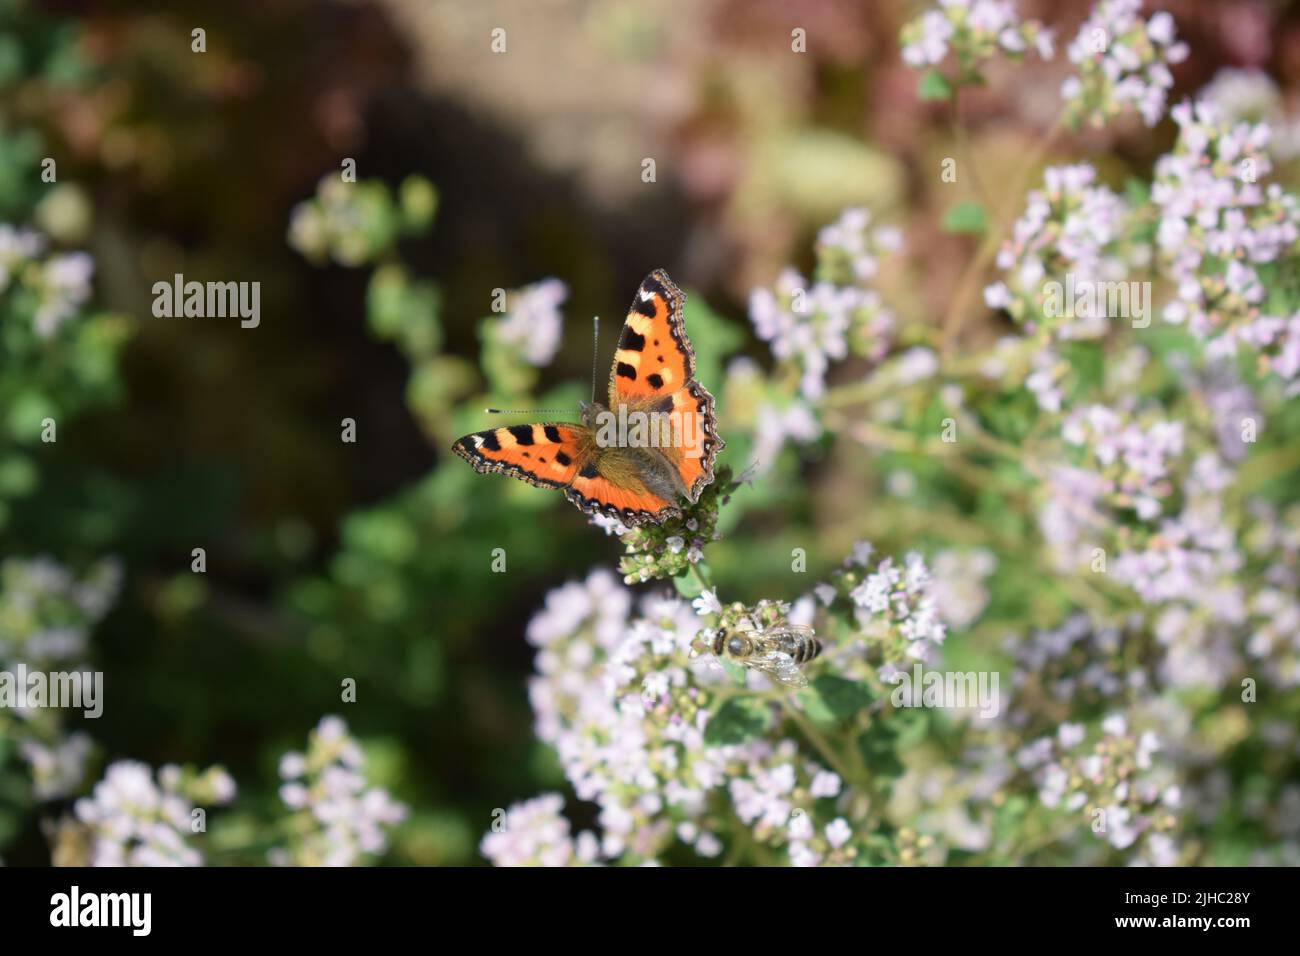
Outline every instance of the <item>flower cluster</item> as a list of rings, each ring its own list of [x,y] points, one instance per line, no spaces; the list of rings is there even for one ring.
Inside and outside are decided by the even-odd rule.
[[[703,559],[703,547],[717,536],[716,526],[719,511],[741,482],[732,478],[731,468],[724,467],[717,470],[714,480],[701,494],[697,502],[686,509],[681,516],[658,524],[645,524],[630,528],[615,520],[596,515],[591,520],[609,533],[618,535],[625,551],[618,568],[628,584],[656,579],[676,577],[686,573]]]
[[[1279,160],[1291,160],[1300,154],[1300,120],[1288,117],[1284,112],[1278,88],[1268,75],[1258,70],[1224,67],[1217,72],[1211,82],[1199,92],[1199,98],[1212,106],[1221,119],[1231,125],[1243,122],[1265,122],[1272,131],[1270,151]]]
[[[678,597],[648,594],[636,606],[630,593],[608,573],[597,569],[584,581],[553,590],[527,632],[537,649],[537,672],[529,688],[540,739],[554,747],[577,797],[597,803],[602,834],[571,839],[556,796],[540,798],[508,811],[505,823],[484,837],[481,851],[496,863],[657,862],[676,845],[690,846],[698,857],[716,858],[727,849],[720,836],[730,818],[741,820],[761,850],[798,865],[850,864],[865,852],[856,832],[863,808],[840,773],[804,755],[781,730],[779,700],[816,720],[864,703],[866,691],[838,678],[825,692],[814,682],[811,703],[797,703],[788,687],[774,685],[760,672],[712,657],[711,643],[720,627],[760,633],[787,621],[810,620],[814,603],[802,600],[798,609],[777,601],[723,604],[709,587],[690,605]],[[919,559],[908,559],[906,573],[896,577],[888,559],[875,563],[872,584],[892,593],[891,610],[871,612],[875,623],[867,639],[878,645],[889,636],[918,642],[941,633]],[[865,569],[866,548],[851,568]],[[848,653],[862,656],[860,643]]]
[[[843,662],[846,675],[865,676],[862,663],[875,662],[881,681],[890,682],[898,672],[915,662],[934,663],[947,633],[929,571],[920,553],[908,553],[901,565],[889,556],[877,557],[871,543],[859,542],[829,583],[820,584],[813,590],[819,601],[828,608],[848,608],[859,632],[837,652],[837,658]]]
[[[1116,624],[1096,625],[1086,612],[1071,615],[1057,627],[1007,636],[1003,646],[1014,662],[1011,681],[1017,704],[1007,719],[1013,727],[1022,728],[1033,716],[1044,715],[1049,722],[1057,723],[1080,711],[1121,699],[1127,689],[1147,683],[1144,671],[1125,674],[1123,654],[1125,640],[1134,638],[1132,629]]]
[[[554,747],[576,796],[597,803],[602,834],[571,837],[559,796],[548,795],[512,808],[481,844],[483,854],[498,864],[580,865],[606,861],[654,863],[684,844],[706,860],[727,854],[726,833],[735,838],[731,820],[740,821],[757,861],[809,865],[940,862],[946,851],[934,833],[909,830],[906,840],[887,840],[877,831],[886,825],[870,781],[902,772],[889,748],[909,722],[892,714],[884,687],[899,669],[921,659],[933,664],[945,633],[930,573],[920,555],[908,555],[900,565],[860,542],[839,571],[792,607],[780,601],[722,603],[715,588],[705,588],[690,606],[677,597],[648,594],[638,603],[604,570],[553,591],[527,629],[539,674],[529,686],[540,739]],[[828,649],[806,669],[812,684],[798,695],[760,672],[711,655],[719,628],[761,634],[785,623],[810,624],[817,617]],[[802,751],[796,737],[857,724],[863,733],[851,758],[822,748],[815,759]],[[980,551],[944,559],[981,577],[992,572],[992,555]],[[952,589],[950,613],[970,619],[981,599]],[[937,832],[970,842],[958,819],[964,812],[950,805]]]
[[[366,758],[341,717],[324,717],[310,735],[306,753],[288,752],[282,756],[278,770],[284,782],[280,789],[281,799],[292,812],[288,844],[271,851],[270,860],[277,865],[350,866],[385,850],[387,843],[386,829],[404,821],[407,810],[382,788],[368,785],[365,775]]]
[[[1238,575],[1245,563],[1222,496],[1235,476],[1215,454],[1208,452],[1197,458],[1183,483],[1184,503],[1181,512],[1163,520],[1153,534],[1134,539],[1116,559],[1115,578],[1134,590],[1151,612],[1153,633],[1163,652],[1155,671],[1164,682],[1173,686],[1221,687],[1241,669],[1248,596]]]
[[[1136,109],[1147,126],[1154,126],[1164,114],[1167,98],[1174,81],[1169,67],[1186,59],[1189,48],[1177,40],[1173,18],[1165,11],[1156,12],[1147,22],[1140,18],[1141,0],[1100,0],[1067,49],[1068,57],[1079,71],[1063,82],[1061,94],[1066,103],[1066,121],[1076,124],[1084,120],[1099,127],[1127,109]]]
[[[760,404],[756,413],[756,427],[753,453],[755,474],[761,474],[771,469],[783,447],[788,443],[799,445],[811,443],[823,434],[823,430],[809,404],[799,399],[792,399],[782,407],[767,403]]]
[[[1292,505],[1284,515],[1265,502],[1257,502],[1242,538],[1247,560],[1257,573],[1256,584],[1245,599],[1247,622],[1244,650],[1250,660],[1260,662],[1270,677],[1284,687],[1300,687],[1300,519],[1300,509]]]
[[[812,283],[793,269],[782,271],[773,289],[759,288],[752,292],[749,305],[750,319],[759,338],[767,342],[781,367],[797,375],[802,396],[813,401],[825,394],[825,378],[831,363],[853,354],[878,362],[889,346],[888,335],[894,324],[894,315],[883,307],[879,294],[869,287],[878,270],[882,256],[900,247],[900,233],[890,227],[872,229],[867,211],[852,208],[818,234],[816,279]]]
[[[545,366],[552,360],[561,343],[563,320],[560,307],[568,295],[567,287],[558,279],[550,278],[526,287],[508,296],[506,314],[488,324],[485,334],[489,341],[503,346],[518,354],[521,360],[533,366]]]
[[[1234,354],[1242,343],[1260,350],[1264,365],[1290,381],[1300,375],[1300,323],[1295,315],[1269,313],[1264,284],[1294,265],[1296,239],[1300,238],[1300,202],[1277,184],[1265,186],[1259,181],[1273,169],[1266,150],[1271,130],[1264,124],[1225,124],[1207,101],[1180,104],[1171,112],[1181,131],[1175,149],[1157,162],[1152,198],[1160,216],[1156,242],[1176,289],[1176,297],[1164,307],[1163,318],[1170,323],[1185,324],[1194,335],[1206,341],[1210,357]]]
[[[705,744],[710,686],[718,684],[722,677],[704,658],[692,657],[692,644],[700,627],[690,606],[678,598],[646,597],[637,616],[630,618],[632,597],[608,572],[594,571],[584,584],[570,584],[548,595],[544,610],[529,623],[528,640],[537,647],[537,674],[529,688],[540,739],[553,746],[578,797],[600,805],[601,857],[617,857],[628,852],[640,860],[653,860],[674,839],[677,824],[692,823],[691,842],[706,853],[716,852],[716,841],[699,818],[705,808],[705,793],[723,781],[722,762]]]
[[[932,563],[932,587],[939,613],[948,628],[965,629],[977,620],[989,602],[990,596],[985,580],[996,571],[997,559],[992,552],[984,547],[970,551],[946,550],[936,555]]]
[[[110,765],[90,796],[75,802],[75,819],[84,832],[67,829],[62,831],[67,851],[78,845],[85,847],[85,858],[75,861],[75,865],[106,866],[201,866],[204,858],[191,837],[206,830],[206,805],[224,805],[234,798],[235,786],[228,774],[217,766],[199,775],[171,764],[163,767],[155,778],[148,765],[134,761],[119,761]]]
[[[115,560],[102,561],[80,577],[49,557],[26,560],[11,557],[0,563],[0,671],[12,671],[21,662],[30,670],[85,670],[90,630],[109,612],[120,586],[121,568]],[[82,784],[93,748],[86,734],[66,734],[61,710],[50,708],[28,709],[7,707],[0,710],[0,732],[19,743],[19,751],[31,767],[34,795],[40,800],[53,800],[74,793]]]
[[[1044,174],[1044,188],[1028,194],[1026,209],[999,250],[996,261],[1007,277],[986,287],[983,295],[989,308],[1003,309],[1032,332],[1041,324],[1055,336],[1063,340],[1101,337],[1108,329],[1107,310],[1095,294],[1076,294],[1095,289],[1096,284],[1124,279],[1143,251],[1127,243],[1131,213],[1124,199],[1097,181],[1095,170],[1087,164],[1048,168]]]
[[[570,835],[570,824],[562,814],[564,799],[558,794],[542,794],[534,798],[510,806],[492,832],[485,835],[480,844],[480,852],[496,866],[542,866],[547,867],[592,865],[599,858],[599,843],[590,831],[583,831],[575,838]]]
[[[1019,60],[1032,47],[1044,60],[1053,57],[1052,33],[1036,21],[1020,21],[1013,0],[941,0],[938,8],[928,10],[904,26],[900,36],[903,61],[914,67],[938,66],[953,52],[963,77],[974,77],[985,62],[1000,54]]]
[[[315,265],[322,265],[331,260],[345,267],[375,262],[389,254],[401,236],[418,232],[427,226],[437,208],[437,196],[431,185],[421,177],[411,176],[402,182],[396,201],[387,185],[377,180],[349,181],[339,174],[329,174],[320,179],[314,197],[295,206],[291,213],[288,234],[288,244]]]
[[[48,801],[65,797],[77,790],[86,778],[86,769],[94,750],[94,743],[86,733],[74,732],[63,738],[55,738],[52,743],[47,744],[31,737],[21,740],[19,751],[28,764],[32,778],[33,792],[37,800]]]
[[[1140,416],[1103,405],[1093,405],[1073,411],[1065,418],[1062,435],[1067,443],[1084,451],[1086,465],[1101,478],[1097,488],[1112,506],[1133,510],[1140,519],[1149,520],[1160,514],[1162,500],[1172,492],[1168,482],[1169,462],[1181,456],[1184,450],[1183,426],[1181,422],[1164,420],[1153,414]]]
[[[1162,745],[1154,731],[1133,732],[1123,713],[1112,713],[1100,723],[1101,736],[1090,744],[1088,728],[1080,723],[1061,723],[1055,734],[1030,741],[1015,755],[1019,765],[1032,774],[1041,802],[1047,807],[1083,816],[1094,834],[1118,850],[1134,850],[1138,858],[1155,865],[1173,865],[1177,860],[1177,845],[1171,834],[1178,822],[1175,813],[1183,800],[1180,789],[1154,760]]]
[[[121,568],[116,560],[103,560],[80,577],[48,556],[32,559],[7,558],[0,565],[0,664],[7,666],[22,659],[32,667],[77,662],[86,651],[89,632],[111,608],[120,586]]]
[[[31,311],[33,328],[39,339],[48,339],[55,335],[67,320],[77,314],[90,299],[94,260],[85,252],[47,253],[47,239],[38,232],[0,223],[0,296],[10,295],[20,300],[20,308]]]
[[[742,762],[728,769],[733,775],[727,788],[737,817],[752,829],[755,840],[773,849],[785,849],[790,864],[796,866],[852,865],[860,853],[852,841],[853,831],[848,821],[840,815],[819,826],[814,806],[819,803],[829,806],[833,814],[844,791],[843,781],[838,775],[813,761],[802,759],[793,740],[787,739],[775,743],[760,741],[745,750]]]

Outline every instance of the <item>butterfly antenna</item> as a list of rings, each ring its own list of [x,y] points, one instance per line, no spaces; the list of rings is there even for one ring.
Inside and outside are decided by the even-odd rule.
[[[599,316],[593,316],[593,364],[592,387],[592,402],[595,403],[598,362]],[[569,409],[537,409],[517,410],[501,409],[490,407],[485,410],[488,414],[562,414],[572,411]]]
[[[593,363],[592,386],[592,396],[591,400],[594,405],[596,396],[596,388],[598,364],[599,316],[593,316]]]
[[[562,414],[567,413],[570,409],[537,409],[513,410],[493,408],[489,407],[484,410],[489,414]]]

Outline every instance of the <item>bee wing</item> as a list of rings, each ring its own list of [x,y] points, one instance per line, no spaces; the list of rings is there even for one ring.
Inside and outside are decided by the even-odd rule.
[[[785,623],[778,626],[777,630],[784,633],[791,634],[800,634],[811,638],[817,635],[813,626]]]
[[[807,678],[791,657],[783,652],[772,650],[744,661],[749,666],[765,674],[774,680],[787,685],[797,687],[805,687],[809,684]]]
[[[764,632],[765,636],[772,638],[783,638],[800,636],[809,639],[816,637],[816,631],[812,626],[783,623],[771,628]]]

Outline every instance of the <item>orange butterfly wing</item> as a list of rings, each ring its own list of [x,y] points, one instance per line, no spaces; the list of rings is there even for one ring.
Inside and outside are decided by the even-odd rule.
[[[684,295],[663,270],[659,269],[647,276],[637,291],[623,327],[611,372],[608,403],[612,408],[624,402],[662,397],[682,389],[695,374],[694,353],[686,335],[683,318]]]
[[[680,509],[644,488],[621,484],[600,472],[598,460],[589,465],[578,476],[571,487],[565,491],[566,497],[587,514],[597,514],[616,519],[629,527],[649,522],[659,523],[682,514]]]
[[[686,333],[683,314],[685,296],[661,268],[648,275],[635,295],[619,340],[610,379],[609,400],[611,409],[623,404],[658,410],[670,401],[669,411],[678,417],[684,435],[695,437],[681,448],[664,449],[694,501],[712,480],[716,455],[726,444],[717,434],[713,396],[695,378],[694,352]]]
[[[472,465],[480,473],[506,473],[539,487],[567,488],[592,456],[594,440],[589,429],[580,425],[560,423],[539,423],[504,427],[467,435],[453,443],[453,450]]]
[[[633,477],[621,483],[601,470],[601,459],[612,462],[614,456],[602,455],[589,428],[580,425],[561,423],[539,423],[504,427],[467,435],[453,443],[453,450],[481,473],[505,473],[539,487],[563,489],[567,498],[587,514],[599,513],[631,525],[663,520],[681,513],[671,503],[649,492]]]
[[[694,378],[694,354],[685,332],[683,312],[685,297],[662,269],[646,277],[636,295],[621,334],[610,381],[610,408],[627,405],[640,410],[669,411],[677,415],[687,439],[682,446],[659,449],[678,473],[693,502],[712,480],[716,455],[726,445],[716,433],[713,396]],[[593,430],[581,424],[539,423],[504,427],[467,435],[455,442],[452,449],[481,473],[506,473],[539,487],[563,489],[567,498],[587,514],[602,514],[630,526],[663,521],[682,515],[676,504],[649,490],[633,454],[624,449],[598,447]]]

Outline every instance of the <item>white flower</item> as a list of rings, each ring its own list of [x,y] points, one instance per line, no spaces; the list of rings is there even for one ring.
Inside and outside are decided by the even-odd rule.
[[[700,595],[692,601],[692,605],[698,615],[702,616],[710,614],[716,614],[722,612],[722,606],[717,596],[716,588],[710,588],[702,591]]]
[[[1124,806],[1112,805],[1104,808],[1104,819],[1107,837],[1112,846],[1118,849],[1125,849],[1131,846],[1138,838],[1140,834],[1139,828],[1134,825],[1132,812]]]
[[[1004,309],[1030,329],[1043,321],[1059,339],[1097,338],[1107,333],[1109,317],[1103,308],[1086,309],[1080,291],[1093,289],[1097,283],[1124,280],[1131,261],[1143,253],[1125,246],[1131,210],[1123,198],[1106,187],[1095,184],[1096,172],[1089,164],[1049,167],[1044,173],[1044,187],[1026,196],[1026,209],[999,250],[996,260],[1005,277],[984,289],[985,303],[991,308]]]
[[[845,845],[852,836],[852,831],[847,821],[841,817],[836,819],[826,827],[825,832],[826,837],[831,846],[838,849]]]
[[[85,776],[86,765],[93,748],[93,743],[87,734],[78,732],[48,747],[33,740],[22,741],[20,751],[31,767],[35,796],[40,800],[51,800],[65,797],[77,790]]]
[[[1140,18],[1141,0],[1099,0],[1067,50],[1069,58],[1080,71],[1063,82],[1061,94],[1066,103],[1066,114],[1073,119],[1085,119],[1098,127],[1126,108],[1136,109],[1148,126],[1154,126],[1163,115],[1168,93],[1174,82],[1168,66],[1185,60],[1188,51],[1185,45],[1175,42],[1174,22],[1168,13],[1158,12],[1144,25]]]
[[[809,789],[810,794],[815,798],[830,797],[838,796],[841,790],[842,784],[840,777],[836,774],[827,770],[819,770],[814,776]]]
[[[826,374],[832,362],[844,359],[851,351],[876,361],[884,355],[895,319],[868,284],[875,278],[882,257],[898,248],[900,237],[895,228],[870,228],[871,216],[865,209],[851,208],[820,231],[817,244],[817,281],[811,283],[794,269],[783,270],[772,289],[759,288],[752,291],[749,304],[750,319],[759,338],[769,343],[774,357],[801,370],[800,389],[805,399],[814,400],[824,395]]]
[[[49,337],[90,298],[94,261],[88,254],[79,252],[53,256],[45,263],[37,285],[40,297],[33,326],[41,337]]]
[[[293,834],[289,846],[275,848],[269,855],[271,862],[286,865],[353,866],[364,856],[381,854],[387,847],[386,829],[406,819],[406,807],[392,799],[384,789],[369,786],[364,775],[365,757],[341,717],[325,716],[310,736],[307,754],[288,752],[279,761],[279,773],[287,782],[280,787],[280,798],[289,809],[305,816],[291,828]]]
[[[25,264],[37,258],[45,248],[45,240],[40,234],[28,229],[17,229],[8,224],[0,223],[0,294],[7,289],[13,276],[19,272]]]
[[[901,34],[903,59],[908,65],[919,68],[939,64],[945,60],[950,48],[956,51],[960,61],[969,64],[978,64],[991,58],[1000,50],[1017,58],[1032,44],[1041,57],[1050,58],[1052,54],[1051,34],[1035,21],[1020,22],[1011,0],[941,0],[939,8],[927,10],[904,27]]]
[[[178,790],[182,777],[178,768],[164,767],[159,773],[159,787],[148,765],[133,761],[119,761],[110,765],[90,796],[77,801],[74,807],[75,817],[90,833],[90,866],[202,866],[202,855],[188,843],[191,813],[194,808],[190,799]]]
[[[544,366],[550,363],[559,347],[563,322],[560,307],[569,294],[566,285],[558,279],[549,278],[518,291],[510,296],[508,313],[494,324],[494,332],[498,340],[519,349],[525,361],[535,366]]]
[[[991,597],[983,584],[996,568],[996,559],[992,553],[983,548],[968,552],[946,550],[935,556],[932,586],[939,612],[948,625],[964,629],[977,619]]]
[[[1175,26],[1172,16],[1164,11],[1157,11],[1147,23],[1147,32],[1153,42],[1163,45],[1168,45],[1173,43],[1175,39]]]
[[[1077,723],[1063,723],[1058,729],[1058,739],[1063,749],[1072,749],[1082,743],[1085,738],[1085,728],[1083,724]]]
[[[548,793],[509,807],[499,828],[485,835],[480,844],[480,852],[496,866],[543,866],[547,867],[588,865],[598,860],[599,850],[594,834],[580,833],[576,843],[570,835],[570,824],[562,815],[563,799],[559,794]]]
[[[902,52],[903,59],[910,65],[920,66],[942,62],[947,53],[947,40],[953,35],[953,27],[941,11],[930,10],[921,16],[919,34],[915,41],[904,46]]]
[[[814,441],[822,435],[822,428],[808,405],[796,399],[780,410],[767,403],[758,408],[753,456],[757,475],[765,473],[773,467],[780,452],[786,443],[804,444]]]

